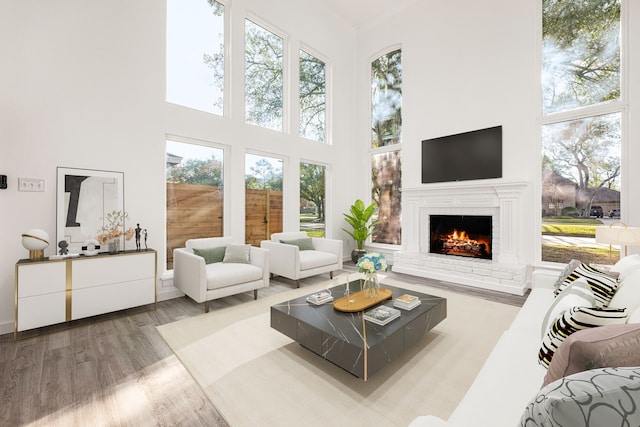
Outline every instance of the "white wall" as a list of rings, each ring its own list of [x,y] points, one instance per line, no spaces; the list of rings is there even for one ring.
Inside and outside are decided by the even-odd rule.
[[[94,0],[29,0],[0,2],[0,51],[4,55],[0,72],[0,173],[8,175],[9,188],[0,192],[0,333],[13,331],[14,305],[14,267],[17,260],[29,256],[21,244],[21,233],[31,228],[42,228],[48,232],[52,243],[44,254],[53,255],[56,249],[56,170],[57,166],[119,171],[125,173],[125,207],[131,219],[149,230],[149,245],[159,252],[159,273],[163,273],[165,230],[165,134],[194,138],[230,147],[229,180],[225,183],[229,215],[226,219],[226,233],[240,239],[244,238],[244,152],[249,149],[285,157],[286,229],[298,227],[298,167],[300,160],[314,160],[328,166],[329,175],[328,236],[349,240],[341,230],[342,214],[355,196],[356,173],[349,165],[355,154],[354,107],[355,31],[309,0],[289,1],[234,0],[230,6],[232,14],[232,108],[230,117],[221,118],[164,102],[165,26],[165,2],[156,0],[114,0],[106,2]],[[300,42],[312,47],[326,57],[332,74],[334,131],[332,146],[298,139],[297,126],[292,126],[293,135],[245,125],[243,115],[243,42],[244,20],[247,10],[284,32],[291,47],[292,57],[288,64],[295,69]],[[17,192],[18,177],[44,178],[47,190],[42,193]],[[161,288],[160,297],[172,294],[172,288]]]

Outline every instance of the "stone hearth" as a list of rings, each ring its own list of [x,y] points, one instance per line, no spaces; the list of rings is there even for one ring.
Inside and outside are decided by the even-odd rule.
[[[527,188],[527,183],[471,185],[446,185],[428,186],[403,190],[403,250],[395,253],[394,258],[393,271],[519,295],[523,295],[529,286],[529,267],[519,259],[518,234],[522,229],[521,218],[521,200]],[[492,217],[493,259],[489,260],[483,259],[456,257],[429,253],[430,236],[429,215],[488,215]]]

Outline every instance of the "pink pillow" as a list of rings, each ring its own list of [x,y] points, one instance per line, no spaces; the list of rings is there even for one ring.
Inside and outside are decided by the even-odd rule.
[[[640,366],[640,324],[617,324],[597,327],[578,331],[567,337],[554,354],[543,382],[543,387],[556,380],[575,373],[598,368],[615,367],[633,367]]]

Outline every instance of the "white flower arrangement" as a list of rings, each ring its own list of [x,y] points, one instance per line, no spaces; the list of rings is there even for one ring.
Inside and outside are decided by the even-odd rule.
[[[384,255],[376,252],[372,252],[366,254],[357,261],[356,267],[359,272],[364,273],[374,273],[378,271],[383,271],[387,269],[387,263]]]

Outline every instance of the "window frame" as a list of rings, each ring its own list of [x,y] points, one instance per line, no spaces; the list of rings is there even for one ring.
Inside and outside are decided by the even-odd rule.
[[[230,155],[231,151],[231,147],[227,145],[206,140],[183,136],[169,133],[165,133],[164,137],[165,151],[165,160],[166,158],[166,145],[167,141],[172,141],[181,143],[197,145],[209,148],[222,150],[223,154],[222,186],[223,194],[223,210],[223,236],[228,236],[231,232],[231,204],[229,200],[227,192],[225,190],[231,178]],[[167,216],[166,207],[167,203],[166,182],[166,170],[165,177],[164,204],[165,208],[164,215],[164,221],[165,225],[164,232],[164,246],[166,251],[167,241]],[[174,271],[167,269],[167,264],[166,259],[162,268],[165,273]]]
[[[628,151],[629,140],[628,136],[629,116],[629,76],[628,45],[629,35],[628,0],[620,0],[620,96],[618,100],[576,108],[565,111],[543,114],[543,83],[541,77],[543,66],[543,11],[542,0],[537,1],[537,36],[536,40],[537,48],[537,93],[539,105],[537,124],[538,157],[537,164],[537,190],[536,201],[538,208],[538,212],[542,212],[542,130],[545,126],[554,124],[616,113],[620,113],[620,162],[621,166],[620,179],[620,206],[623,212],[628,212],[627,206],[628,194],[628,172],[629,168]],[[535,256],[536,262],[543,266],[557,266],[558,263],[542,260],[542,215],[536,215],[536,235]]]
[[[245,125],[256,126],[265,129],[286,134],[291,132],[291,107],[290,103],[291,85],[290,67],[291,55],[290,51],[291,47],[290,36],[284,31],[260,18],[258,15],[248,11],[243,18],[242,45],[242,64],[243,68],[242,75],[242,105],[243,121]],[[283,77],[282,86],[282,129],[275,129],[247,121],[247,115],[246,102],[247,98],[246,83],[246,21],[250,21],[254,24],[282,39],[282,73]]]
[[[229,77],[231,72],[230,55],[230,35],[231,27],[230,22],[231,18],[230,9],[230,0],[214,0],[218,3],[222,4],[224,8],[222,30],[223,28],[223,62],[222,105],[222,110],[221,114],[215,112],[202,109],[194,106],[186,105],[168,100],[168,91],[169,79],[165,77],[164,91],[164,102],[167,103],[213,115],[217,117],[228,117],[230,114],[231,101],[230,100],[230,83],[231,79]],[[167,74],[168,64],[168,37],[167,33],[168,29],[168,11],[165,10],[166,14],[165,19],[165,74]]]
[[[332,130],[332,107],[331,109],[332,101],[332,68],[327,57],[308,45],[301,42],[297,49],[298,55],[297,80],[297,84],[295,89],[297,97],[297,114],[296,118],[297,124],[297,129],[296,136],[306,141],[311,141],[328,145],[333,145]],[[299,122],[301,114],[300,109],[300,95],[299,91],[300,83],[300,77],[299,73],[300,67],[300,59],[299,52],[303,51],[308,54],[323,62],[325,66],[325,141],[319,141],[310,139],[300,135],[299,126],[300,128]]]
[[[386,55],[397,50],[401,50],[401,55],[403,50],[402,44],[393,44],[378,51],[369,57],[367,71],[368,78],[367,83],[368,111],[367,118],[368,128],[366,142],[368,149],[367,170],[367,177],[368,181],[367,185],[370,204],[373,200],[371,196],[373,188],[372,173],[372,160],[374,156],[381,154],[398,151],[403,152],[403,133],[400,134],[400,140],[397,144],[384,145],[376,147],[372,147],[371,131],[373,107],[373,100],[371,94],[371,85],[372,81],[371,68],[373,62]],[[402,247],[402,243],[396,245],[394,244],[373,242],[371,235],[366,240],[365,245],[384,253],[390,254],[398,250]],[[402,214],[399,221],[402,228]],[[400,238],[401,242],[403,241],[401,232]],[[400,187],[402,189],[402,181]]]

